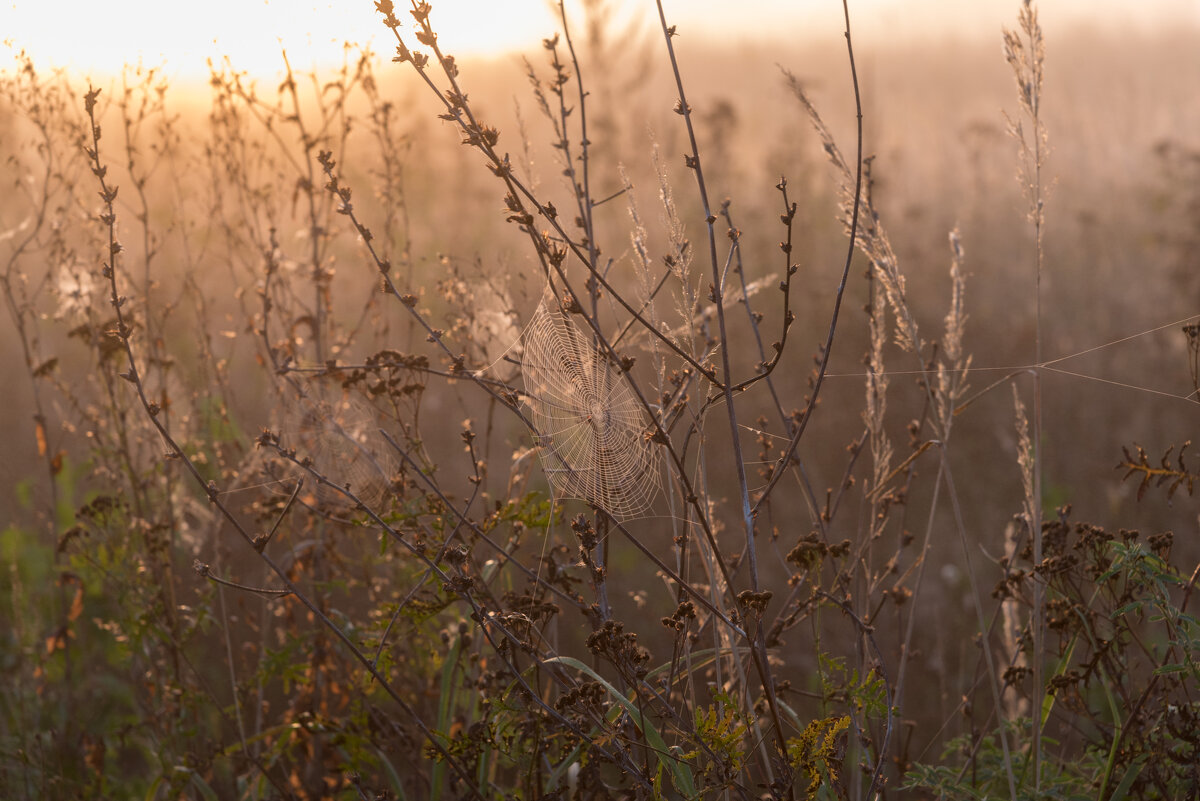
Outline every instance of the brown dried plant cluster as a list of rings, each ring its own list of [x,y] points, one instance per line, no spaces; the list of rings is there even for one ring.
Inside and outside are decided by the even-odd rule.
[[[854,154],[844,151],[800,78],[784,74],[787,96],[833,167],[829,209],[844,234],[830,280],[798,256],[814,198],[794,177],[767,188],[769,224],[716,193],[730,166],[723,127],[736,112],[693,109],[681,59],[690,44],[657,4],[655,43],[638,50],[630,30],[613,37],[609,4],[585,0],[584,31],[560,1],[560,30],[523,69],[549,142],[533,143],[531,120],[504,130],[472,88],[470,67],[442,49],[435,6],[374,0],[394,48],[391,67],[352,47],[333,76],[294,72],[285,52],[279,85],[265,88],[228,62],[211,64],[207,125],[195,132],[156,70],[127,68],[117,87],[79,92],[65,73],[41,74],[24,54],[0,80],[4,132],[23,214],[5,237],[0,284],[24,369],[38,458],[18,490],[24,510],[0,539],[11,623],[0,657],[11,676],[0,711],[0,792],[4,798],[852,799],[950,797],[1178,798],[1198,792],[1200,631],[1188,608],[1199,573],[1177,568],[1178,537],[1070,522],[1068,506],[1045,522],[1041,338],[1046,132],[1041,111],[1045,46],[1034,3],[1025,0],[1003,50],[1018,80],[1020,182],[1030,209],[1036,335],[1031,364],[973,391],[980,372],[967,346],[970,242],[957,227],[942,232],[949,296],[931,319],[886,224],[878,159],[865,153],[864,114],[847,5],[844,52],[856,109]],[[655,134],[642,168],[616,160],[617,74],[602,67],[623,53],[643,68],[665,58],[675,129]],[[1140,446],[1120,460],[1147,505],[1192,499],[1197,477],[1183,445],[1154,462]],[[1006,488],[969,467],[973,431],[1004,383],[1013,385],[1017,424],[1003,408]],[[828,402],[836,354],[861,347],[863,396]],[[982,493],[1004,512],[980,530],[969,504]],[[1033,424],[1016,386],[1032,375]],[[491,214],[476,247],[470,213]],[[1186,326],[1193,381],[1199,336]]]

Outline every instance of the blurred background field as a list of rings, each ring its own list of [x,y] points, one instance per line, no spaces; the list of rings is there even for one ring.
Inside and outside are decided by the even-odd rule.
[[[1050,136],[1046,292],[1047,357],[1066,373],[1048,376],[1047,475],[1053,492],[1089,517],[1152,515],[1144,525],[1185,529],[1196,522],[1190,508],[1140,510],[1115,469],[1120,445],[1135,442],[1160,450],[1195,420],[1186,339],[1179,330],[1200,296],[1200,271],[1196,262],[1200,111],[1191,91],[1200,77],[1196,32],[1186,29],[1125,35],[1082,29],[1060,33],[1048,59],[1045,116]],[[978,389],[1031,362],[1033,311],[1028,302],[1031,242],[1004,116],[1013,82],[993,43],[873,41],[861,53],[866,155],[873,155],[876,201],[910,284],[913,304],[932,325],[946,304],[947,232],[958,227],[967,254],[969,324],[967,335]],[[682,54],[707,151],[714,194],[731,199],[734,219],[749,232],[778,215],[776,183],[784,175],[800,205],[801,336],[814,349],[824,330],[843,246],[833,181],[815,135],[781,79],[780,67],[794,72],[817,100],[843,149],[851,145],[853,114],[843,54],[836,40],[773,49],[746,44],[725,48],[708,43]],[[139,153],[154,165],[145,195],[160,240],[153,279],[170,298],[186,279],[197,283],[224,316],[206,322],[220,354],[236,363],[252,351],[227,335],[240,331],[234,300],[250,289],[261,255],[246,243],[222,241],[222,229],[239,212],[222,209],[211,142],[229,132],[212,130],[207,86],[173,85],[131,70],[108,90],[119,98],[123,81],[161,104],[141,123]],[[375,63],[380,101],[390,103],[406,229],[387,244],[412,262],[416,284],[431,288],[449,264],[466,279],[476,270],[504,276],[525,294],[515,310],[526,317],[541,287],[503,223],[499,191],[407,79]],[[651,149],[676,150],[681,133],[670,111],[669,82],[638,80],[643,71],[660,75],[662,58],[644,32],[632,42],[601,38],[592,64],[594,147],[601,197],[621,189],[618,165],[629,171],[642,208],[656,202]],[[538,184],[557,190],[561,177],[519,59],[465,60],[463,78]],[[70,312],[59,299],[76,287],[68,273],[93,267],[81,228],[67,233],[75,265],[36,258],[21,269],[33,282],[46,278],[44,352],[71,360]],[[19,483],[35,453],[28,381],[12,381],[4,435],[19,456],[3,464],[5,485]],[[346,105],[354,121],[342,163],[366,193],[383,161],[367,124],[368,100],[352,90]],[[1014,443],[1002,415],[980,414],[988,422],[969,437],[971,461],[1015,490],[1016,476],[1005,471]],[[345,231],[335,231],[338,299],[351,315],[373,286],[369,268]],[[858,396],[863,333],[848,324],[834,353],[829,392]],[[284,154],[250,119],[240,133],[264,153],[259,180],[284,199],[289,181]],[[270,214],[285,259],[303,263],[307,224],[300,208],[288,202]],[[15,159],[33,139],[27,122],[10,108],[4,122],[11,181],[31,180],[30,166]],[[751,280],[779,271],[772,231],[743,241]],[[625,204],[612,201],[601,219],[619,265],[628,259]],[[6,241],[13,243],[31,219],[27,196],[10,192],[4,205]],[[159,157],[158,126],[169,117],[177,140]],[[1009,504],[989,483],[971,507]],[[845,438],[830,416],[849,404],[830,402],[825,413],[831,443]],[[270,103],[278,81],[243,76]],[[172,351],[193,351],[195,333],[181,328]],[[9,374],[20,374],[21,351],[8,336]],[[857,307],[865,301],[864,283],[850,286]],[[136,263],[139,243],[127,235],[125,244]],[[86,211],[87,195],[81,189],[75,220]],[[671,163],[672,181],[683,182],[682,165]],[[245,415],[260,414],[247,391]],[[39,71],[42,83],[65,80]],[[362,204],[367,221],[380,210]],[[55,431],[64,445],[79,438]],[[81,78],[64,82],[79,93]],[[80,158],[61,142],[63,156]],[[346,51],[351,69],[359,52]]]
[[[506,361],[542,295],[543,275],[505,214],[502,189],[406,69],[350,45],[342,63],[308,75],[291,52],[295,99],[283,74],[244,74],[232,59],[204,79],[130,66],[117,76],[98,76],[108,180],[119,187],[118,224],[132,309],[145,309],[134,338],[148,350],[148,388],[171,403],[173,427],[247,517],[265,524],[287,499],[294,477],[257,455],[254,440],[265,427],[312,446],[272,358],[311,374],[389,349],[447,367],[397,303],[388,303],[358,235],[335,210],[313,158],[328,149],[398,283],[479,369],[510,375]],[[193,728],[232,739],[226,661],[276,682],[248,641],[295,611],[268,611],[242,596],[218,599],[191,562],[220,564],[239,581],[256,584],[263,574],[174,466],[161,467],[161,446],[115,375],[120,356],[96,341],[112,314],[99,273],[106,247],[93,175],[81,149],[86,79],[13,53],[0,76],[1,256],[9,305],[0,352],[5,385],[0,482],[6,633],[0,665],[22,677],[7,706],[6,779],[21,775],[23,762],[62,767],[80,753],[133,775],[154,777],[141,738],[145,710],[171,706],[151,685],[191,687],[178,664],[139,642],[164,625],[210,695],[196,691]],[[1200,30],[1193,18],[1174,25],[1157,25],[1049,25],[1043,118],[1050,138],[1043,284],[1044,506],[1105,527],[1175,532],[1173,560],[1186,567],[1200,562],[1200,507],[1193,493],[1152,490],[1139,502],[1137,479],[1124,480],[1121,449],[1144,445],[1153,460],[1200,433],[1195,343],[1182,330],[1200,311]],[[1001,54],[999,32],[958,36],[944,24],[893,36],[876,22],[856,45],[875,203],[906,277],[910,307],[932,337],[939,335],[950,298],[948,232],[958,229],[967,267],[965,348],[972,358],[969,395],[1034,366],[1033,243],[1005,114],[1018,117],[1012,75]],[[838,189],[819,140],[783,79],[782,67],[804,84],[845,153],[852,152],[855,108],[837,23],[793,37],[677,39],[713,196],[730,199],[748,281],[765,283],[755,306],[778,326],[780,176],[797,204],[794,348],[776,381],[785,410],[802,408],[845,254]],[[597,236],[617,282],[634,284],[628,201],[637,200],[656,261],[669,250],[654,163],[660,150],[691,241],[702,238],[669,71],[652,28],[607,18],[596,8],[577,19],[581,66],[588,79],[593,189]],[[916,656],[927,677],[909,690],[909,757],[932,759],[962,722],[962,701],[979,689],[971,594],[948,509],[938,508],[929,582],[917,602]],[[505,500],[514,480],[545,498],[546,478],[516,457],[534,443],[520,424],[496,412],[469,382],[421,379],[414,371],[407,397],[382,418],[438,460],[458,499],[471,497],[459,422],[474,419],[489,472],[481,488],[486,503]],[[1002,575],[994,563],[1023,498],[1011,391],[1006,382],[985,392],[957,419],[951,458],[984,592]],[[509,54],[459,57],[460,80],[522,177],[564,209],[575,208],[520,57]],[[847,445],[861,435],[868,284],[856,259],[821,404],[798,453],[819,496],[842,485]],[[147,526],[163,530],[164,556],[131,543],[96,545],[84,507],[127,483],[145,490],[165,480],[172,514]],[[912,356],[890,347],[888,429],[903,459],[910,421],[927,413]],[[654,572],[633,548],[613,546],[614,606],[636,619]],[[388,570],[413,573],[403,562],[332,588],[350,619],[396,600]],[[773,500],[764,529],[782,556],[811,527],[799,492]],[[160,588],[180,620],[112,630]],[[672,542],[663,500],[628,529],[665,554]],[[870,505],[855,496],[832,528],[831,540],[861,537]],[[345,563],[373,564],[378,538],[340,540]],[[276,688],[267,718],[300,704],[287,677]],[[809,670],[816,654],[780,646],[780,660]],[[728,451],[728,432],[713,432],[703,446],[715,461]],[[896,539],[924,528],[916,513],[892,520]],[[903,500],[914,511],[929,507],[928,485]],[[62,698],[57,718],[32,700],[46,693]],[[550,74],[536,45],[525,54],[539,76]],[[22,725],[48,733],[14,746]],[[347,714],[329,688],[325,715]],[[894,647],[901,613],[879,636]],[[66,705],[107,697],[76,717]],[[751,331],[739,319],[733,341],[749,344]],[[728,501],[737,487],[714,486],[713,496]],[[132,596],[112,596],[128,572]],[[747,404],[744,422],[771,411]],[[214,783],[210,763],[188,766]],[[737,510],[717,516],[736,531]],[[224,624],[188,617],[217,612]],[[307,793],[321,780],[300,774]],[[208,759],[232,752],[212,743]],[[440,42],[455,53],[452,30]]]

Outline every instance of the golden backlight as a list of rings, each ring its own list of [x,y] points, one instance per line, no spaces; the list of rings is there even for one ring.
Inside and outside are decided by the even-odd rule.
[[[125,64],[165,65],[167,73],[183,79],[207,76],[206,59],[228,56],[237,69],[260,75],[272,75],[280,69],[279,48],[286,48],[294,67],[303,69],[340,63],[344,43],[372,44],[379,51],[390,52],[391,46],[371,0],[314,1],[310,0],[213,0],[181,2],[158,0],[7,0],[0,0],[0,36],[13,48],[27,50],[39,65],[54,65],[97,76],[114,74]],[[842,10],[841,0],[760,0],[738,4],[723,0],[663,0],[668,16],[684,35],[739,41],[773,38],[797,42],[812,36],[839,35]],[[444,49],[461,57],[531,50],[559,27],[553,0],[434,0],[432,17]],[[851,17],[860,37],[941,38],[948,36],[994,36],[1015,12],[1020,0],[850,0]],[[1058,0],[1042,9],[1042,24],[1052,31],[1054,26],[1079,21],[1128,27],[1200,23],[1200,4],[1192,0],[1143,0],[1134,11],[1122,0]],[[641,19],[648,25],[657,23],[654,0],[609,0],[618,20]],[[567,0],[568,14],[577,22],[582,15],[580,0]],[[397,14],[407,21],[407,0],[396,0]]]
[[[0,6],[0,34],[13,47],[29,51],[37,63],[67,67],[80,73],[113,74],[125,63],[166,64],[168,73],[186,77],[206,75],[206,59],[228,56],[236,68],[255,74],[272,74],[280,68],[280,49],[285,47],[294,66],[301,68],[339,63],[344,43],[373,43],[378,50],[390,51],[388,35],[371,0],[316,2],[309,0],[206,0],[202,2],[163,2],[159,0],[113,0],[103,3],[67,0],[51,3],[40,0],[17,0]],[[448,49],[461,54],[493,54],[534,46],[554,29],[554,21],[543,0],[519,0],[504,3],[487,0],[447,0],[436,4],[433,18]],[[408,3],[395,3],[406,22],[411,19],[403,10]]]

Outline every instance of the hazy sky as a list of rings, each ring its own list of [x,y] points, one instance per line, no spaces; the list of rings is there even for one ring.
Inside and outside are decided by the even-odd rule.
[[[28,49],[37,61],[96,73],[113,72],[125,63],[167,64],[168,73],[181,77],[206,75],[205,57],[228,53],[239,68],[270,75],[279,67],[279,44],[286,46],[295,66],[303,68],[340,59],[341,42],[374,40],[378,49],[388,47],[372,0],[340,0],[331,3],[306,0],[194,0],[185,3],[162,0],[0,0],[0,36],[14,47]],[[776,36],[839,35],[841,20],[841,0],[663,0],[669,17],[685,35],[747,39],[767,34]],[[863,39],[879,36],[939,38],[954,33],[976,36],[996,35],[1002,25],[1012,25],[1021,0],[850,0],[852,22]],[[547,0],[433,0],[433,17],[445,50],[462,55],[536,48],[541,38],[555,31],[555,22]],[[1200,0],[1043,0],[1038,4],[1048,36],[1057,28],[1084,20],[1108,26],[1200,26]],[[625,13],[657,19],[653,0],[612,0]],[[578,10],[579,0],[568,0],[568,9]],[[406,0],[396,0],[398,10],[408,7]]]

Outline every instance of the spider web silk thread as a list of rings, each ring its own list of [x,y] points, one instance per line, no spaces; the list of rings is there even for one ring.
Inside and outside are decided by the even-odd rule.
[[[660,475],[656,450],[645,435],[647,429],[644,410],[623,377],[582,332],[557,308],[551,310],[543,299],[524,333],[523,377],[544,471],[559,496],[586,500],[617,518],[634,516],[648,509],[658,492]]]

